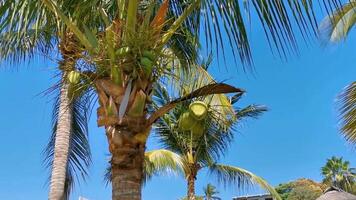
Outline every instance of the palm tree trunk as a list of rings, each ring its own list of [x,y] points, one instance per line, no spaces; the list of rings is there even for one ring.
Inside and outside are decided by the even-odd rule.
[[[135,142],[136,140],[133,133],[124,128],[110,126],[106,127],[106,131],[109,143],[110,151],[112,155],[111,163],[112,169],[112,200],[141,200],[141,192],[143,176],[143,171],[144,157],[145,145],[141,143]]]
[[[195,200],[195,177],[193,176],[189,176],[187,181],[188,185],[188,190],[187,190],[188,192],[187,197],[188,195],[188,200]]]
[[[63,81],[60,92],[60,104],[58,116],[58,121],[55,142],[54,153],[54,157],[52,169],[50,185],[49,200],[60,200],[64,199],[64,189],[66,176],[66,172],[68,157],[72,119],[72,105],[68,96],[68,91],[69,85],[64,81]]]

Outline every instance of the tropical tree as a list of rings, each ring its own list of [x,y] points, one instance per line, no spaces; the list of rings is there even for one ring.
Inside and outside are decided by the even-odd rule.
[[[182,48],[186,37],[180,38],[181,33],[192,35],[191,41],[199,41],[200,28],[205,27],[206,44],[210,45],[210,48],[223,47],[222,30],[226,32],[229,39],[229,43],[235,53],[237,52],[243,63],[251,63],[251,54],[240,2],[236,1],[201,1],[197,0],[187,1],[157,1],[95,1],[77,2],[68,0],[58,1],[44,0],[36,2],[26,0],[22,6],[16,6],[18,12],[8,12],[9,1],[2,2],[1,15],[14,16],[18,14],[19,18],[2,23],[0,28],[9,23],[27,25],[19,26],[22,33],[34,25],[27,14],[36,13],[44,5],[55,14],[58,24],[65,24],[75,36],[78,41],[75,45],[80,48],[83,56],[80,61],[87,64],[86,70],[79,73],[80,84],[94,88],[99,97],[98,126],[105,126],[112,155],[113,175],[113,199],[140,199],[144,145],[152,123],[179,102],[190,98],[213,93],[226,92],[235,92],[239,90],[223,84],[212,84],[197,91],[191,95],[179,98],[148,117],[148,113],[144,111],[150,104],[150,92],[153,85],[164,76],[170,76],[170,69],[165,68],[168,60],[179,60],[182,67],[187,66],[185,60],[189,54],[189,48]],[[310,27],[315,33],[316,25],[312,8],[312,1],[295,2],[273,1],[243,1],[245,10],[249,12],[251,3],[272,43],[276,46],[281,55],[286,55],[290,49],[295,50],[296,44],[290,19],[295,19],[304,36],[311,34],[306,27]],[[88,13],[94,14],[97,20],[88,20]],[[78,68],[71,73],[78,77]],[[65,12],[69,7],[74,12]],[[291,8],[291,12],[287,12],[287,8]],[[119,186],[126,185],[125,189]],[[221,20],[222,23],[215,23]]]
[[[233,139],[233,132],[236,124],[245,118],[251,117],[255,118],[267,110],[264,106],[252,105],[242,108],[233,109],[232,105],[237,103],[244,93],[240,92],[230,100],[223,96],[217,98],[213,95],[199,98],[177,105],[175,109],[163,116],[156,124],[157,128],[155,129],[161,142],[165,148],[174,152],[181,156],[183,167],[182,171],[187,183],[187,199],[192,200],[196,199],[195,188],[195,183],[198,174],[202,169],[206,169],[217,178],[219,182],[228,185],[234,185],[240,188],[250,184],[257,184],[271,193],[277,199],[281,199],[273,188],[269,186],[266,181],[259,177],[244,169],[234,166],[217,163],[218,160]],[[211,81],[211,77],[205,76],[195,75],[191,73],[190,76],[185,76],[181,79],[181,83],[174,87],[178,94],[187,93],[207,81]],[[155,96],[160,98],[159,102],[164,103],[171,101],[168,92],[162,88]],[[213,189],[210,186],[209,190]]]
[[[18,2],[12,1],[6,1],[3,6],[8,13],[17,13],[21,12],[25,15],[11,15],[2,13],[1,23],[5,23],[7,25],[2,27],[0,45],[1,46],[0,55],[1,61],[5,62],[12,65],[17,65],[36,56],[54,56],[53,51],[59,52],[61,59],[58,63],[58,68],[61,72],[62,78],[55,89],[55,104],[53,114],[53,124],[52,135],[46,150],[46,164],[51,170],[49,199],[67,199],[74,182],[74,174],[83,175],[87,175],[87,168],[90,163],[90,149],[88,144],[87,131],[87,110],[89,105],[88,96],[85,91],[79,96],[77,89],[76,84],[71,84],[66,78],[69,72],[75,69],[76,65],[81,53],[77,46],[75,36],[66,27],[64,23],[62,26],[57,26],[55,17],[42,6],[38,5],[36,12],[31,12],[32,7],[28,6],[29,2],[25,1]],[[21,18],[27,15],[26,19],[27,24]],[[12,21],[20,23],[9,23]]]
[[[350,1],[334,11],[327,17],[324,20],[321,24],[320,27],[324,37],[327,41],[334,42],[338,42],[346,38],[348,34],[352,28],[356,23],[356,0],[350,0]],[[355,81],[344,88],[343,92],[339,96],[340,112],[341,118],[341,131],[344,135],[346,139],[350,142],[354,144],[356,143],[356,83]]]
[[[324,175],[323,183],[340,188],[348,192],[352,192],[355,186],[356,176],[355,169],[350,167],[350,163],[348,161],[344,161],[342,157],[338,158],[333,156],[331,159],[328,159],[326,164],[321,169],[323,177]]]
[[[220,193],[216,190],[216,187],[209,183],[205,188],[204,186],[204,196],[205,200],[220,200],[222,199],[216,196],[216,195]]]

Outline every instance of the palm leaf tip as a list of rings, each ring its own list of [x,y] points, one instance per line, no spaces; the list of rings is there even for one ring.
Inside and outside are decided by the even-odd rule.
[[[247,188],[253,185],[257,185],[259,186],[270,193],[274,199],[278,200],[282,200],[278,193],[275,191],[274,187],[270,186],[264,179],[244,169],[233,166],[218,164],[212,164],[209,168],[211,174],[216,176],[216,179],[217,177],[219,183],[223,183],[225,187],[228,185],[233,185],[238,187],[238,189],[245,189],[243,188],[249,189]]]
[[[344,88],[343,92],[339,95],[338,99],[340,118],[341,131],[346,139],[348,141],[354,144],[356,143],[356,82],[351,83],[351,84]]]

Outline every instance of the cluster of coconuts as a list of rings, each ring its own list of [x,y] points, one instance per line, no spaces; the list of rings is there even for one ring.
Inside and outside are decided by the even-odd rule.
[[[142,57],[140,59],[140,65],[142,66],[145,73],[145,74],[149,76],[152,72],[154,64],[155,64],[156,56],[154,52],[146,50],[142,52]]]
[[[204,119],[207,117],[208,109],[207,105],[204,102],[200,101],[193,101],[189,106],[189,111],[185,112],[179,117],[178,128],[183,131],[190,131],[193,135],[198,137],[202,135],[204,132]]]

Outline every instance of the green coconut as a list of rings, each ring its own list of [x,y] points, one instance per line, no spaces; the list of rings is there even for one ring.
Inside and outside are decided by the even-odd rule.
[[[67,75],[68,81],[72,84],[77,84],[80,80],[80,73],[76,71],[71,71],[70,73],[69,71],[68,77]]]
[[[189,111],[193,118],[194,117],[196,120],[200,120],[204,119],[207,115],[208,110],[207,106],[204,102],[200,101],[195,101],[191,103],[189,107]]]
[[[140,63],[143,67],[144,72],[148,75],[150,75],[152,71],[154,63],[153,61],[146,57],[142,57],[141,56]]]
[[[130,50],[130,48],[128,47],[121,47],[123,48],[119,48],[116,52],[117,55],[120,56],[124,56],[128,54]]]
[[[204,124],[200,122],[197,122],[193,127],[192,126],[190,130],[191,132],[195,137],[199,137],[203,135],[204,131]]]
[[[152,62],[153,61],[156,59],[156,56],[154,52],[152,51],[145,50],[144,52],[143,50],[142,56],[145,57],[149,58]]]
[[[196,121],[190,114],[189,112],[186,112],[182,114],[179,119],[178,128],[182,130],[183,131],[187,131],[189,130],[195,125]]]

